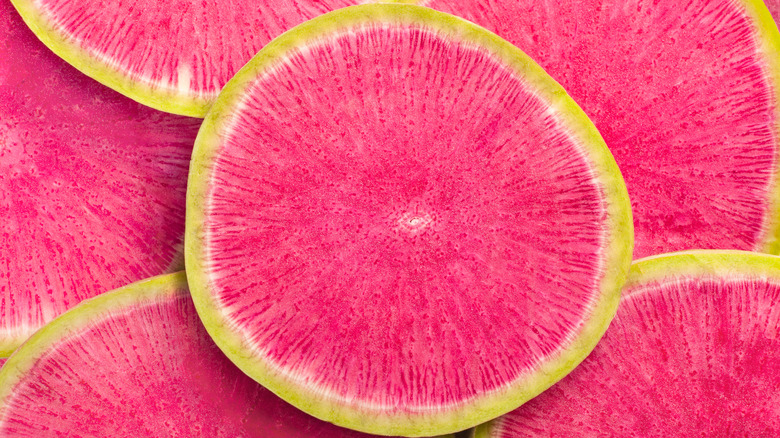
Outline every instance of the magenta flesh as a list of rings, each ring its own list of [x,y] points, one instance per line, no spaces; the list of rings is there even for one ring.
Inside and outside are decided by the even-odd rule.
[[[769,10],[772,16],[776,23],[780,20],[780,0],[765,0],[765,3]]]

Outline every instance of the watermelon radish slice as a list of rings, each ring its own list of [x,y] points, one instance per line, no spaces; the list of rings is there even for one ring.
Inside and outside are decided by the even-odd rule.
[[[568,91],[598,127],[622,171],[632,202],[636,238],[634,258],[687,249],[736,249],[780,253],[780,184],[780,35],[761,0],[562,0],[553,2],[533,0],[425,0],[424,5],[458,15],[490,29],[525,51]]]
[[[230,0],[225,2],[176,0],[162,2],[154,0],[13,0],[15,6],[39,38],[57,54],[83,72],[104,84],[142,103],[167,112],[202,117],[224,84],[261,48],[273,38],[296,25],[331,10],[364,2],[359,0],[276,0],[248,1]]]
[[[304,23],[270,43],[226,86],[201,127],[190,168],[185,249],[186,266],[196,307],[215,341],[241,369],[291,403],[319,418],[369,433],[419,436],[458,431],[485,421],[517,407],[565,375],[590,351],[610,321],[630,258],[632,237],[629,204],[618,169],[595,128],[564,91],[524,54],[499,37],[461,19],[418,6],[377,4],[344,8]]]
[[[567,377],[544,393],[515,411],[477,428],[476,437],[484,438],[611,436],[622,437],[780,437],[780,291],[780,257],[736,251],[698,251],[660,256],[637,261],[632,267],[617,314],[605,336],[587,359]]]
[[[0,356],[7,356],[34,331],[81,300],[149,276],[160,274],[182,262],[186,181],[189,158],[200,121],[153,111],[89,79],[55,56],[28,30],[8,0],[0,1],[0,185]]]
[[[7,437],[56,437],[72,435],[102,437],[160,437],[369,438],[365,434],[340,428],[308,416],[283,401],[242,373],[216,347],[201,324],[188,293],[185,274],[177,273],[148,279],[86,301],[57,319],[37,333],[16,352],[0,372],[0,435]]]

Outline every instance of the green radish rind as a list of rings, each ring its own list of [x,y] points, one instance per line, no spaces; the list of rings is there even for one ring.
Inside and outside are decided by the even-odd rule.
[[[640,286],[650,283],[659,283],[669,279],[680,278],[714,278],[743,277],[780,279],[780,257],[766,254],[733,250],[691,250],[647,257],[636,261],[632,264],[624,290],[628,292],[625,296],[630,298],[632,290],[637,290]]]
[[[182,272],[149,278],[94,297],[81,302],[75,307],[56,318],[33,334],[6,363],[0,370],[0,406],[7,406],[7,401],[12,397],[16,382],[21,381],[36,364],[41,357],[46,354],[59,343],[71,336],[76,336],[93,325],[96,320],[103,319],[115,312],[119,312],[132,306],[165,301],[187,290],[186,275]],[[0,422],[3,414],[4,413],[0,412]]]
[[[562,88],[533,61],[516,47],[483,28],[457,17],[414,5],[372,4],[348,7],[326,14],[298,26],[270,42],[227,84],[207,115],[196,140],[188,181],[185,244],[185,262],[190,289],[199,315],[211,336],[227,356],[247,374],[293,405],[314,416],[341,426],[373,434],[415,436],[428,436],[464,430],[510,411],[543,391],[571,371],[592,350],[614,316],[633,250],[633,225],[628,194],[619,169],[599,133],[584,113]],[[524,78],[540,99],[548,103],[560,122],[581,147],[582,153],[590,159],[594,180],[598,181],[604,197],[608,225],[605,230],[604,275],[600,283],[600,292],[590,315],[585,318],[581,332],[568,346],[551,355],[536,371],[507,384],[500,389],[453,406],[420,409],[415,412],[385,412],[369,406],[352,406],[337,397],[311,391],[265,361],[222,313],[221,306],[209,292],[212,288],[206,266],[208,259],[203,230],[205,218],[203,202],[209,195],[209,169],[218,149],[222,131],[231,125],[230,109],[236,104],[256,77],[290,53],[322,37],[360,24],[377,22],[423,25],[454,38],[484,47]]]
[[[15,336],[11,336],[5,335],[2,337],[2,341],[0,341],[0,358],[7,358],[11,356],[13,352],[29,338],[29,333],[22,333]]]
[[[88,76],[126,96],[144,105],[169,113],[202,118],[216,96],[203,96],[183,95],[175,87],[163,88],[159,85],[132,79],[111,66],[106,61],[76,45],[39,11],[32,0],[10,0],[27,25],[42,42],[61,58]]]
[[[774,91],[775,112],[774,125],[774,136],[776,140],[776,144],[780,145],[780,32],[765,3],[761,0],[740,0],[746,14],[756,25],[755,36],[759,49],[767,63],[765,67],[767,71],[767,76]],[[772,254],[780,254],[780,164],[774,171],[774,176],[768,189],[770,207],[767,215],[763,245],[756,250]],[[780,150],[775,151],[775,156],[780,156]],[[774,159],[775,164],[779,163],[780,159]]]
[[[766,254],[734,250],[690,250],[652,256],[637,260],[631,266],[626,284],[623,289],[623,298],[628,299],[635,294],[648,290],[643,286],[651,284],[662,284],[667,281],[673,281],[685,278],[766,278],[780,281],[780,257]],[[502,418],[497,418],[474,428],[473,438],[498,438],[502,430]]]

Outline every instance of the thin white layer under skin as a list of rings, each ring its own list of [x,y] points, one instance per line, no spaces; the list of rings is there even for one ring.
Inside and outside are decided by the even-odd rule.
[[[523,54],[484,30],[423,8],[379,5],[343,10],[291,31],[259,54],[226,88],[201,130],[191,168],[186,249],[188,274],[199,314],[219,345],[243,370],[298,407],[318,417],[367,432],[416,436],[461,430],[496,416],[533,396],[566,373],[584,357],[607,326],[631,251],[630,213],[618,171],[595,130],[567,95]],[[526,139],[497,117],[493,133],[481,133],[485,151],[460,152],[460,140],[469,145],[466,126],[452,138],[451,165],[462,166],[467,179],[451,183],[450,200],[444,199],[448,182],[430,176],[446,173],[437,155],[445,151],[435,140],[417,148],[413,140],[430,123],[435,137],[450,135],[423,116],[406,124],[401,110],[405,93],[373,82],[417,88],[412,78],[426,75],[444,91],[484,109],[491,94],[469,93],[468,75],[437,76],[408,66],[442,62],[448,45],[435,40],[444,36],[462,46],[460,70],[475,72],[486,59],[467,53],[486,53],[506,69],[495,87],[485,78],[482,85],[539,117],[527,122],[550,136],[545,142],[568,152],[545,160],[539,147],[531,154],[512,143],[511,134]],[[551,285],[569,274],[578,289],[570,303],[519,328],[518,337],[528,342],[518,361],[472,354],[480,348],[495,352],[515,341],[512,336],[491,336],[492,331],[508,322],[490,319],[492,314],[543,315],[544,302],[565,302],[563,287]],[[498,204],[485,194],[469,196],[468,203],[458,199],[458,190],[503,190],[512,184],[526,195],[528,211],[494,204],[497,218],[451,214],[477,198]],[[513,246],[503,242],[545,208],[551,211],[560,203],[558,225],[576,223],[577,212],[596,215],[555,244],[554,220],[529,239],[516,237]],[[377,50],[371,44],[397,45],[380,39],[400,24],[399,34],[413,35],[423,58],[378,69],[369,61],[372,49],[395,60],[407,60],[410,52]],[[486,264],[479,239],[490,239],[495,250],[519,251],[520,241],[538,242],[556,254],[544,262],[527,252],[528,266],[515,266],[518,259],[495,253]],[[541,190],[547,198],[531,199],[536,178],[520,174],[540,171],[519,158],[540,162],[578,188],[567,192],[553,184]],[[340,55],[330,60],[325,55],[343,50],[354,78],[334,75],[330,82],[302,73],[323,56],[323,70],[339,70]],[[458,154],[507,154],[494,173],[470,169]],[[526,300],[522,308],[490,309],[490,301],[501,306],[529,290],[543,292],[550,285],[544,298]],[[322,90],[344,92],[327,111],[308,105]],[[438,105],[435,94],[409,100],[409,105],[440,107],[442,118],[458,117]],[[474,275],[490,284],[503,276],[511,278],[505,286],[472,287]],[[377,120],[359,117],[361,101],[369,101]],[[481,172],[485,179],[506,178],[507,182],[481,185],[469,177]],[[466,78],[460,88],[441,85],[452,77]],[[531,89],[536,96],[524,102],[516,87]],[[314,130],[296,125],[297,120],[316,120]],[[442,356],[464,365],[439,367]],[[380,274],[367,278],[357,273],[370,267]],[[470,337],[490,340],[470,349]],[[298,77],[311,78],[312,92],[295,92],[311,85]],[[480,229],[484,220],[493,221],[494,230]],[[461,240],[462,250],[441,243]],[[392,97],[370,93],[373,89],[387,90]],[[459,226],[464,229],[462,237],[450,236]],[[566,268],[552,269],[559,256]],[[397,132],[418,123],[406,136]],[[495,145],[509,139],[506,151]],[[592,246],[570,244],[578,238]],[[447,349],[440,337],[457,345]],[[406,322],[404,317],[416,313],[420,317]],[[343,141],[356,149],[337,148]],[[367,128],[351,126],[354,118]],[[259,122],[246,115],[263,114]],[[342,124],[327,125],[332,117]]]

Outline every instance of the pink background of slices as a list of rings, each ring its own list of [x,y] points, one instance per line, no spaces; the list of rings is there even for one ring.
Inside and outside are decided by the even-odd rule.
[[[696,0],[685,4],[676,0],[569,0],[561,2],[526,0],[423,0],[420,4],[467,18],[499,34],[530,54],[581,104],[603,134],[623,171],[633,201],[636,235],[635,257],[691,248],[725,248],[760,250],[767,239],[769,175],[778,160],[775,103],[766,97],[772,93],[745,33],[750,25],[734,8],[731,0]],[[69,33],[100,49],[98,57],[113,59],[133,78],[174,89],[190,89],[209,99],[263,44],[296,24],[333,9],[355,4],[355,0],[319,2],[288,0],[273,5],[233,0],[221,3],[179,1],[162,3],[151,0],[82,1],[42,0],[39,6]],[[657,35],[647,29],[661,28]],[[720,59],[711,53],[727,54]]]
[[[776,23],[780,18],[780,0],[765,0],[765,4],[766,4]]]
[[[38,0],[35,5],[67,34],[80,41],[95,57],[110,59],[130,77],[143,82],[153,82],[174,88],[191,89],[193,94],[213,98],[227,81],[261,48],[274,37],[304,21],[335,9],[359,3],[355,0],[300,1],[296,0],[255,1],[225,0],[220,2],[179,0],[161,2],[156,0]]]

